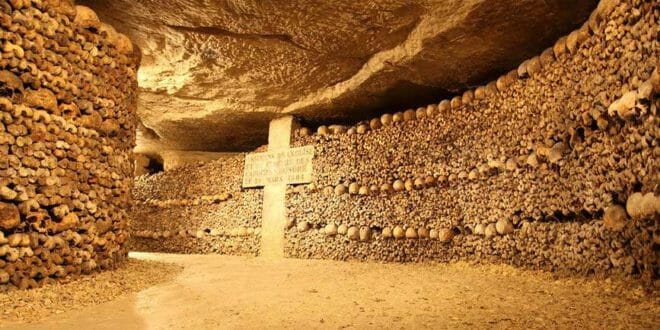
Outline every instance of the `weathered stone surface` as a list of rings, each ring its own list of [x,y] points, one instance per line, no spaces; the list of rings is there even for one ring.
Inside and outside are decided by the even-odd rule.
[[[368,118],[377,112],[430,103],[445,96],[485,82],[515,67],[523,60],[539,53],[584,20],[595,6],[595,0],[566,1],[472,0],[465,1],[395,0],[358,1],[334,0],[310,4],[303,1],[192,0],[98,1],[78,1],[96,10],[100,17],[131,37],[143,51],[143,62],[139,77],[141,88],[139,115],[145,126],[137,144],[144,149],[172,149],[218,151],[242,149],[266,143],[269,120],[283,113],[302,115],[306,120],[327,122]]]
[[[209,152],[189,151],[169,150],[165,150],[159,153],[163,161],[164,170],[169,170],[186,165],[191,163],[204,162],[220,159],[228,158],[233,158],[237,156],[237,153],[227,153]]]

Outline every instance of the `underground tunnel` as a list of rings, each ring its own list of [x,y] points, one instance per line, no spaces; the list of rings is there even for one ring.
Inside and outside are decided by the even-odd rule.
[[[115,329],[361,328],[521,329],[614,328],[657,329],[660,325],[660,200],[659,37],[660,4],[646,0],[513,1],[385,0],[352,1],[146,0],[0,0],[0,329]]]

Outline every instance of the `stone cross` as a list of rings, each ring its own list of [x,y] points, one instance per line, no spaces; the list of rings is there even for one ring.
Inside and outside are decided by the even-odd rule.
[[[243,188],[258,187],[264,186],[261,237],[261,255],[268,258],[282,258],[284,254],[284,232],[287,221],[285,201],[287,184],[308,183],[312,181],[312,160],[314,152],[314,146],[295,148],[290,148],[291,137],[298,124],[292,116],[287,116],[271,121],[269,129],[269,137],[268,152],[262,153],[254,153],[246,155],[243,182]]]

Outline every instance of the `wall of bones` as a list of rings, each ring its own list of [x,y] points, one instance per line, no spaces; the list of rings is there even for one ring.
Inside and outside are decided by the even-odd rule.
[[[0,1],[0,183],[0,292],[18,288],[32,288],[51,282],[114,267],[127,257],[128,214],[131,198],[136,97],[137,86],[136,73],[140,55],[129,39],[98,19],[87,7],[77,7],[67,1],[22,0],[18,1]]]
[[[244,154],[234,154],[215,161],[194,163],[156,174],[136,178],[134,190],[135,205],[132,214],[133,221],[131,225],[131,249],[141,251],[184,253],[214,253],[248,255],[258,255],[260,240],[262,190],[253,189],[241,191]]]
[[[558,40],[555,45],[492,82],[436,104],[386,115],[351,126],[320,126],[315,133],[304,127],[296,131],[293,146],[315,145],[314,183],[291,187],[287,193],[286,255],[291,257],[399,261],[419,260],[497,262],[570,274],[596,274],[632,276],[650,283],[658,280],[660,251],[660,184],[658,99],[654,96],[660,91],[658,28],[660,9],[655,1],[602,1],[588,21],[579,29]],[[228,159],[196,164],[137,179],[132,244],[135,249],[153,251],[258,254],[262,196],[261,189],[241,190],[243,154]]]
[[[654,95],[660,90],[658,32],[660,9],[656,1],[603,1],[583,27],[558,40],[554,46],[492,82],[436,104],[386,115],[351,127],[321,126],[314,135],[305,127],[297,132],[295,146],[316,145],[314,184],[290,189],[287,200],[289,220],[286,253],[290,257],[401,261],[434,260],[468,260],[484,262],[504,262],[518,266],[570,273],[635,275],[649,281],[659,279],[660,162],[658,100]]]

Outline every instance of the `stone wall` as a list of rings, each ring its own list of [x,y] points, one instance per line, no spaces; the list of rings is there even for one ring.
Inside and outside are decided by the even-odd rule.
[[[98,20],[93,12],[84,7],[75,7],[68,1],[28,1],[0,1],[0,43],[2,47],[0,59],[0,292],[12,289],[32,288],[51,282],[114,267],[127,257],[127,211],[130,207],[133,166],[132,153],[135,138],[136,72],[140,54],[128,38]]]
[[[235,154],[215,161],[194,163],[152,175],[137,177],[133,193],[136,202],[132,215],[133,221],[131,226],[132,236],[131,242],[132,250],[179,253],[213,253],[258,255],[260,240],[262,190],[241,190],[244,154]]]
[[[234,157],[239,154],[235,153],[209,152],[191,151],[169,150],[165,150],[158,153],[163,160],[163,165],[165,172],[191,163],[195,163],[220,159],[227,157]]]
[[[289,257],[401,261],[436,260],[471,260],[481,262],[503,262],[524,267],[570,273],[642,276],[647,281],[656,280],[660,271],[658,264],[660,237],[658,224],[660,185],[658,100],[653,97],[659,88],[658,66],[658,27],[660,8],[652,1],[603,1],[584,26],[557,41],[555,45],[495,81],[438,104],[385,115],[352,127],[320,126],[314,135],[306,128],[299,129],[294,146],[316,145],[314,184],[291,188],[287,196],[289,219],[286,252]]]

